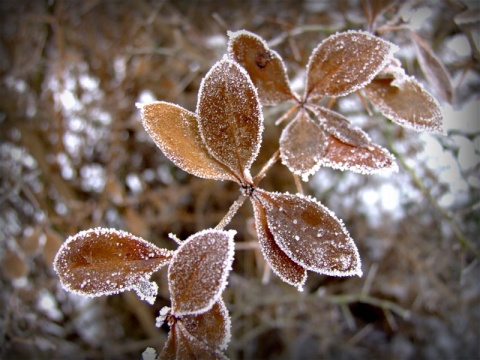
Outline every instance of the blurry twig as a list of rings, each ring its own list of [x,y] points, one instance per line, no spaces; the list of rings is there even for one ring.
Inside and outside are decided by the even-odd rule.
[[[414,183],[423,194],[429,201],[440,213],[449,223],[456,236],[456,237],[462,248],[470,250],[477,258],[480,258],[480,252],[467,238],[463,233],[453,216],[445,209],[439,205],[436,199],[426,187],[421,180],[417,175],[414,169],[408,165],[401,154],[395,150],[393,146],[389,146],[391,150],[399,162],[407,171],[410,175]]]

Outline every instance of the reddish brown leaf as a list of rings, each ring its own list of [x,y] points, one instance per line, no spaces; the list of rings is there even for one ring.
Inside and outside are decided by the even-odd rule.
[[[209,150],[210,154],[227,167],[234,173],[241,184],[250,179],[250,167],[259,152],[263,127],[263,115],[256,90],[246,71],[235,62],[224,59],[214,65],[203,80],[198,97],[197,113],[199,117],[200,130],[204,142]]]
[[[308,270],[332,276],[362,275],[359,253],[342,222],[328,209],[314,199],[300,195],[295,195],[275,193],[271,193],[258,189],[255,193],[257,200],[261,202],[266,212],[268,226],[276,242],[289,258]]]
[[[433,87],[438,95],[445,101],[451,104],[453,100],[453,89],[450,77],[443,63],[439,60],[430,47],[420,36],[412,32],[411,31],[417,53],[417,58],[423,73],[428,81]]]
[[[327,145],[327,136],[320,126],[309,118],[308,114],[304,111],[300,111],[293,120],[283,131],[280,140],[280,152],[282,163],[286,166],[294,173],[302,176],[305,181],[317,170],[319,161],[323,158]]]
[[[325,166],[344,171],[347,170],[366,175],[377,174],[385,174],[398,171],[398,167],[393,156],[385,149],[380,146],[373,143],[367,148],[359,148],[344,143],[340,141],[333,136],[329,136],[327,150],[324,157],[320,162],[320,166]]]
[[[168,275],[172,306],[172,314],[176,316],[198,314],[208,311],[218,300],[226,285],[234,254],[234,243],[233,238],[236,232],[232,231],[204,230],[191,236],[177,249],[169,267]]]
[[[392,78],[378,78],[365,87],[366,94],[371,102],[376,105],[383,115],[400,125],[416,131],[442,132],[442,115],[437,101],[412,77],[405,77],[399,86],[394,86]]]
[[[236,179],[228,169],[213,158],[209,153],[200,135],[197,115],[177,105],[165,102],[154,102],[140,106],[143,124],[147,132],[156,144],[168,158],[183,170],[197,176],[204,178],[222,180],[231,180],[236,181]]]
[[[373,28],[373,22],[374,24],[376,18],[382,13],[395,5],[398,1],[399,0],[366,0],[365,2],[366,4],[369,18],[369,22],[370,28]]]
[[[230,57],[241,65],[248,73],[251,79],[257,88],[261,102],[265,105],[275,105],[282,102],[289,101],[298,101],[298,96],[291,90],[287,76],[286,69],[282,59],[277,52],[271,50],[263,39],[257,35],[244,30],[233,32],[228,32],[229,37],[228,52]]]
[[[186,315],[182,316],[181,321],[184,327],[192,337],[208,345],[210,348],[224,350],[226,349],[231,337],[230,331],[231,323],[227,308],[226,307],[222,298],[218,300],[211,309],[204,313],[195,315]]]
[[[256,229],[262,253],[265,259],[273,271],[284,281],[297,287],[299,291],[303,291],[303,286],[307,277],[307,271],[301,266],[289,258],[286,254],[276,243],[273,235],[269,229],[264,209],[262,203],[258,201],[255,197],[252,197],[252,203],[254,208]]]
[[[310,105],[309,107],[315,114],[322,128],[324,128],[326,132],[334,136],[344,143],[358,147],[367,147],[371,145],[371,140],[365,132],[358,127],[352,125],[348,119],[336,112],[320,106]]]
[[[305,98],[313,99],[326,96],[336,97],[346,95],[360,89],[371,81],[379,71],[383,69],[390,60],[394,52],[398,50],[397,46],[382,39],[365,32],[355,31],[349,31],[331,36],[326,39],[313,51],[307,66],[307,80]]]
[[[54,269],[58,274],[64,289],[82,295],[90,297],[113,294],[128,290],[135,290],[148,301],[153,303],[158,287],[155,283],[148,282],[151,274],[167,264],[173,256],[173,252],[159,248],[144,240],[126,232],[113,229],[97,228],[81,232],[67,239],[60,248],[54,260]]]
[[[231,336],[230,332],[231,322],[225,305],[221,297],[212,307],[211,309],[201,314],[193,315],[184,315],[178,318],[168,315],[168,308],[161,309],[160,318],[157,318],[157,326],[161,326],[165,318],[169,316],[170,334],[161,355],[161,359],[176,359],[191,358],[192,354],[196,356],[203,353],[202,357],[192,357],[195,359],[202,358],[211,359],[209,358],[226,359],[221,351],[226,349]]]
[[[184,327],[180,320],[171,327],[167,341],[160,355],[160,359],[165,360],[226,360],[227,358],[218,350],[209,348],[206,344],[189,335],[188,331]]]

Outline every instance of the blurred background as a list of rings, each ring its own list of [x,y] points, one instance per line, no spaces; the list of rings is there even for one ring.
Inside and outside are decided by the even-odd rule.
[[[123,229],[165,248],[174,249],[177,245],[166,236],[171,232],[183,239],[200,230],[216,226],[240,192],[236,184],[196,178],[175,167],[159,150],[144,131],[135,103],[156,100],[172,101],[194,112],[200,80],[226,50],[228,30],[248,29],[264,37],[285,61],[293,87],[301,94],[306,64],[313,48],[330,34],[350,29],[368,29],[362,1],[107,1],[87,0],[49,1],[1,0],[0,5],[0,357],[4,359],[139,359],[147,346],[161,350],[169,329],[154,327],[159,309],[170,304],[165,269],[153,275],[161,290],[154,306],[141,302],[133,292],[90,300],[64,292],[51,265],[60,244],[70,235],[97,226]],[[400,172],[389,176],[366,176],[322,167],[304,188],[305,192],[316,197],[343,219],[361,254],[364,277],[336,278],[310,273],[303,293],[270,274],[257,246],[250,203],[244,205],[227,228],[237,229],[235,262],[224,297],[232,319],[232,340],[226,354],[233,359],[480,359],[479,167],[480,139],[479,113],[480,77],[479,37],[480,13],[476,1],[436,0],[428,1],[400,1],[377,18],[377,26],[407,24],[430,45],[448,71],[455,94],[451,103],[442,100],[440,92],[423,75],[408,31],[398,29],[380,33],[402,49],[396,54],[409,74],[417,78],[441,103],[446,136],[420,134],[401,128],[374,112],[370,117],[356,94],[338,100],[334,107],[396,155]],[[273,124],[288,107],[264,108],[265,128],[262,149],[252,171],[253,175],[276,150],[281,129]],[[278,162],[260,185],[268,190],[297,192],[292,175]]]

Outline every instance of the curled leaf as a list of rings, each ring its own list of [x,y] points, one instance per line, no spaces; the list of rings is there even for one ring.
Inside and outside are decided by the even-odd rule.
[[[169,322],[170,326],[170,333],[164,348],[161,354],[161,359],[227,359],[221,352],[226,349],[227,345],[230,340],[230,334],[231,322],[225,305],[221,297],[212,307],[211,309],[201,314],[193,315],[184,315],[179,318],[172,317]]]
[[[318,169],[318,163],[323,157],[327,147],[327,136],[320,126],[309,118],[308,114],[304,111],[300,111],[291,123],[284,129],[280,138],[280,152],[282,163],[286,166],[294,173],[300,175],[306,179]]]
[[[152,274],[168,263],[173,256],[173,252],[158,247],[142,239],[120,230],[101,228],[97,228],[81,232],[67,239],[60,248],[54,260],[54,269],[58,274],[64,289],[82,295],[90,297],[113,294],[128,290],[135,290],[146,298],[150,303],[154,301],[158,287],[156,284],[148,281]]]
[[[329,136],[327,150],[324,157],[320,162],[320,166],[325,166],[344,171],[347,170],[366,175],[379,174],[387,174],[398,171],[398,167],[392,154],[382,147],[371,142],[369,148],[359,148],[344,143],[332,136]]]
[[[379,71],[383,69],[390,60],[394,52],[398,50],[398,46],[365,32],[357,31],[350,31],[330,36],[315,48],[308,62],[305,98],[313,99],[326,96],[336,97],[346,95],[360,89],[371,81]]]
[[[177,249],[169,267],[168,275],[172,306],[172,314],[176,316],[198,314],[202,313],[210,309],[219,298],[226,285],[234,254],[234,245],[233,238],[236,232],[232,230],[227,231],[211,230],[204,230],[191,236]]]
[[[276,243],[273,235],[269,228],[264,208],[261,202],[254,197],[252,197],[252,202],[254,209],[256,230],[263,256],[275,274],[276,274],[284,281],[289,284],[297,287],[299,291],[303,291],[303,286],[307,277],[307,271],[301,266],[288,257],[286,254]]]
[[[244,30],[233,32],[228,32],[229,37],[228,52],[230,57],[241,65],[248,73],[251,79],[257,88],[261,103],[265,105],[275,105],[282,102],[289,101],[298,101],[298,96],[294,93],[290,87],[285,66],[281,58],[278,53],[270,49],[264,40],[257,35]]]
[[[256,90],[246,71],[235,62],[225,59],[216,63],[203,79],[199,93],[197,110],[202,138],[212,156],[232,171],[240,183],[250,179],[250,167],[259,152],[263,127],[263,115]]]
[[[295,195],[275,193],[271,193],[258,189],[255,193],[256,198],[263,206],[265,210],[268,226],[273,236],[275,241],[288,257],[306,269],[331,276],[343,276],[362,275],[360,259],[357,248],[343,224],[332,212],[314,199],[300,195]]]
[[[141,109],[141,113],[143,124],[147,132],[156,144],[168,158],[183,170],[197,176],[204,178],[220,180],[237,180],[232,173],[210,155],[200,135],[198,127],[198,119],[197,115],[177,105],[165,102],[158,101],[143,105],[137,105]]]
[[[378,108],[383,115],[400,125],[413,130],[418,131],[442,132],[442,116],[441,111],[437,102],[413,77],[407,77],[396,87],[393,78],[377,78],[365,87],[365,92],[370,101]]]
[[[358,147],[367,147],[371,145],[371,140],[365,132],[358,127],[352,125],[348,119],[336,112],[320,106],[310,105],[309,107],[315,114],[321,126],[327,132],[335,137],[344,143]]]
[[[450,77],[444,65],[438,58],[430,47],[418,34],[411,32],[414,42],[417,54],[418,61],[423,72],[426,78],[441,98],[451,104],[453,100],[453,89]]]

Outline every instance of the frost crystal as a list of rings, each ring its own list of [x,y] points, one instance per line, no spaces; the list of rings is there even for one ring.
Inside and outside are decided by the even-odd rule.
[[[176,316],[187,314],[199,314],[209,310],[220,297],[227,284],[227,279],[233,261],[234,251],[234,243],[233,238],[236,232],[232,230],[227,231],[211,230],[204,230],[189,237],[177,250],[169,266],[168,279],[172,304],[172,314]]]
[[[158,286],[148,281],[152,274],[170,261],[173,256],[173,252],[159,248],[144,240],[126,232],[114,229],[96,228],[81,232],[67,239],[58,252],[54,261],[54,269],[58,274],[65,290],[85,296],[91,297],[114,294],[129,290],[136,290],[142,299],[153,302],[157,293]]]

